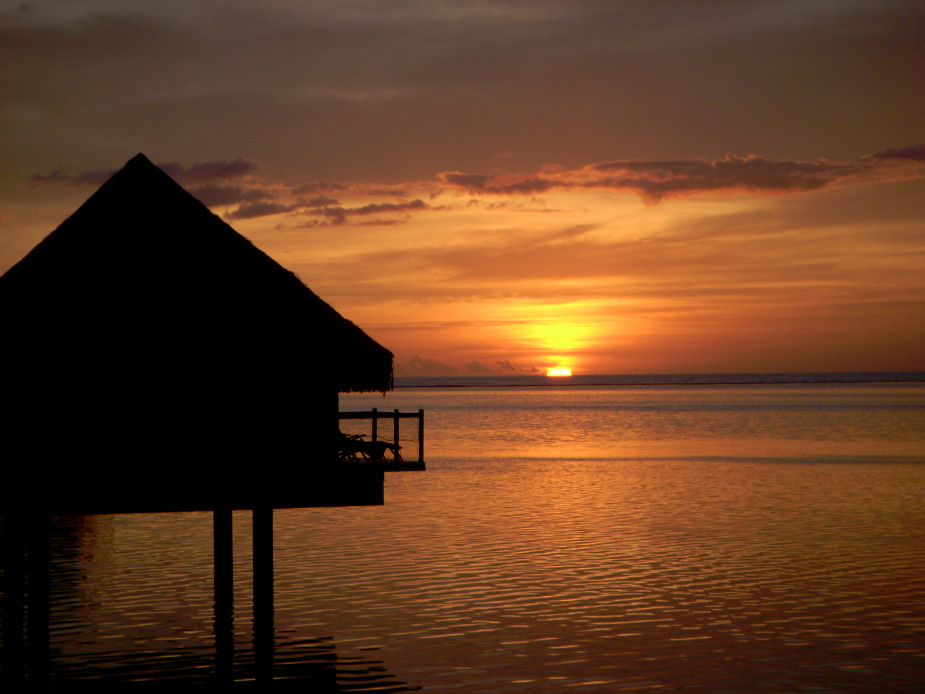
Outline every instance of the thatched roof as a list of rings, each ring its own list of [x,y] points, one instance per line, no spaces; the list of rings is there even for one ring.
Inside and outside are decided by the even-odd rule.
[[[220,219],[140,153],[132,159],[41,243],[0,278],[0,326],[6,350],[12,349],[35,365],[37,360],[66,360],[76,367],[81,359],[90,359],[98,369],[108,352],[121,364],[133,362],[140,368],[154,361],[207,363],[217,358],[268,369],[274,379],[286,380],[291,375],[294,389],[314,379],[334,384],[341,391],[384,391],[392,388],[392,354],[307,288],[300,280]]]

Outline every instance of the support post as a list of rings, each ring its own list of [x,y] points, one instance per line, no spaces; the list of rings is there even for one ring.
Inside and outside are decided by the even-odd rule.
[[[393,443],[397,452],[399,443],[399,410],[395,408],[393,415]]]
[[[378,409],[373,407],[372,412],[371,437],[372,442],[377,440],[378,418]]]
[[[253,510],[253,553],[254,637],[255,675],[258,681],[270,681],[273,676],[274,640],[273,529],[273,507],[260,507]]]
[[[230,684],[233,680],[232,666],[234,653],[233,624],[233,551],[232,512],[230,507],[214,509],[213,514],[214,607],[214,627],[216,650],[215,670],[217,683],[223,685]]]

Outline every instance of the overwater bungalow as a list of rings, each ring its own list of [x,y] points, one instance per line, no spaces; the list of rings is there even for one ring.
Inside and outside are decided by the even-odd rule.
[[[387,391],[393,386],[393,355],[311,291],[305,284],[222,220],[140,153],[109,179],[81,207],[0,278],[4,416],[3,503],[76,512],[211,509],[217,504],[239,508],[382,503],[382,471],[374,466],[338,465],[338,392]]]
[[[397,465],[399,412],[393,412],[394,442],[376,442],[377,413],[371,412],[372,448],[365,448],[359,435],[344,437],[339,428],[338,394],[344,392],[385,392],[393,386],[393,355],[311,291],[296,277],[224,222],[140,153],[109,179],[81,207],[0,278],[0,360],[2,375],[0,514],[3,518],[3,681],[16,690],[25,678],[40,690],[49,672],[49,522],[52,515],[212,510],[214,524],[216,679],[232,680],[232,510],[253,509],[254,647],[257,678],[273,677],[273,508],[383,504],[384,450],[391,450]],[[354,447],[344,456],[345,438]]]

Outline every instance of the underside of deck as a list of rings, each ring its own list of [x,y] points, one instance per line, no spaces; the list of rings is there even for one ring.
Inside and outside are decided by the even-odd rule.
[[[384,503],[384,466],[373,464],[337,464],[297,470],[268,470],[262,466],[226,468],[209,478],[172,466],[158,469],[154,464],[143,470],[99,470],[91,474],[80,474],[70,470],[36,479],[20,475],[18,480],[7,480],[0,503],[0,512],[60,515],[177,512],[252,509],[258,508],[279,509],[286,508],[379,505]]]

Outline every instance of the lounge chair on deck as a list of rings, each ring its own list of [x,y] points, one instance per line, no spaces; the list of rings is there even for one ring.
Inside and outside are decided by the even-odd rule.
[[[349,435],[341,433],[339,452],[339,459],[348,462],[360,462],[360,457],[365,462],[384,462],[386,450],[391,453],[394,462],[403,462],[400,452],[401,445],[378,440],[372,441],[367,441],[360,435]]]

